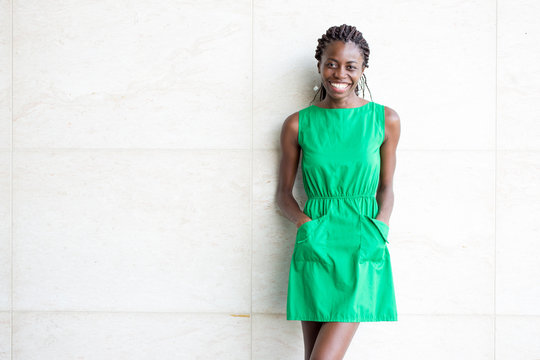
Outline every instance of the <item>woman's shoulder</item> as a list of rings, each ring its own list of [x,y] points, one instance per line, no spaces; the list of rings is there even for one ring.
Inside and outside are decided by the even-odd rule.
[[[297,129],[298,125],[299,119],[302,114],[307,111],[309,111],[312,106],[312,105],[303,108],[287,116],[284,121],[284,125],[289,125],[287,126],[294,125]]]
[[[385,121],[385,122],[390,124],[399,123],[400,119],[398,114],[396,110],[390,107],[385,105],[380,105],[384,107]]]
[[[292,132],[296,134],[298,133],[299,114],[299,110],[287,116],[284,121],[282,125],[282,130],[288,132]]]

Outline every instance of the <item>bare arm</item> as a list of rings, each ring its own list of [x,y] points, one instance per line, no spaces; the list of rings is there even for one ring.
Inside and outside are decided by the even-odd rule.
[[[394,204],[393,180],[396,164],[396,151],[400,136],[400,120],[396,111],[390,108],[385,106],[385,138],[380,150],[381,162],[381,169],[379,185],[376,197],[379,207],[379,212],[375,218],[389,224],[389,220]]]
[[[311,220],[300,208],[292,193],[298,167],[301,149],[298,143],[298,112],[289,116],[283,123],[280,137],[281,147],[281,158],[279,170],[279,177],[276,195],[277,204],[286,217],[291,221],[296,224],[297,228],[307,221]]]

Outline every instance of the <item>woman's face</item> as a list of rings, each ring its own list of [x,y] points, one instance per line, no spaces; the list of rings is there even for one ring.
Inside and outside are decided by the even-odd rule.
[[[363,73],[363,56],[361,51],[355,43],[351,42],[335,41],[327,44],[327,45],[321,57],[321,61],[317,63],[318,70],[321,75],[321,79],[328,96],[337,99],[342,99],[351,96],[357,96],[354,91]]]

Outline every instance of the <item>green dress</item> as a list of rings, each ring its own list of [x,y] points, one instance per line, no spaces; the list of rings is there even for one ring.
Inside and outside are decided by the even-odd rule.
[[[303,210],[312,220],[304,223],[298,228],[290,266],[287,296],[287,320],[354,322],[377,321],[398,321],[390,255],[387,245],[389,228],[387,224],[374,218],[378,215],[378,204],[376,200],[380,169],[380,147],[383,141],[385,128],[384,106],[371,101],[359,108],[327,109],[312,105],[299,111],[299,123],[298,142],[302,149],[302,173],[305,191],[308,198]]]

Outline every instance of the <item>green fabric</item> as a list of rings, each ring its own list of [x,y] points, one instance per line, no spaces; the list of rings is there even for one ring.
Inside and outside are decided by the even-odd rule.
[[[287,298],[287,320],[356,322],[371,321],[398,321],[390,255],[387,247],[389,227],[382,221],[374,219],[378,213],[378,206],[375,195],[378,187],[380,167],[380,147],[384,138],[384,106],[371,102],[360,107],[344,109],[325,109],[312,105],[299,111],[299,129],[298,140],[302,150],[302,171],[304,186],[308,199],[303,210],[312,220],[303,224],[297,229],[295,245],[290,265]]]

